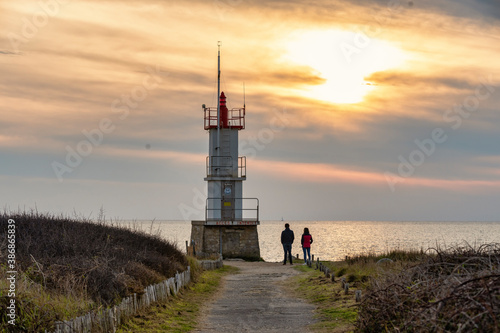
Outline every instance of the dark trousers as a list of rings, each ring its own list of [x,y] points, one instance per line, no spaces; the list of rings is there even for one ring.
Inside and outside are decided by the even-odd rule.
[[[283,261],[286,265],[287,257],[287,253],[289,259],[291,265],[292,263],[292,253],[291,255],[292,244],[283,244],[284,254],[284,261]]]
[[[304,258],[304,262],[307,263],[307,260],[311,261],[310,246],[309,248],[303,247]]]

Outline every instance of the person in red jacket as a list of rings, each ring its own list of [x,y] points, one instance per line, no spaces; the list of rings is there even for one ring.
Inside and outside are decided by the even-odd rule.
[[[311,255],[310,250],[312,242],[313,244],[313,239],[311,235],[310,234],[308,227],[304,228],[304,232],[301,238],[301,242],[303,250],[304,256],[304,265],[308,264],[307,263],[307,260],[311,260]]]

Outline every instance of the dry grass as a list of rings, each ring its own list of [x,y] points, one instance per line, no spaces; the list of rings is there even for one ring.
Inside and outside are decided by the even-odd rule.
[[[303,273],[287,280],[284,284],[288,290],[297,296],[306,300],[316,306],[315,318],[318,321],[310,327],[314,332],[324,333],[329,332],[338,333],[351,332],[357,317],[357,309],[353,294],[345,295],[340,282],[333,282],[321,272],[305,266],[297,266],[293,268]]]
[[[10,214],[4,212],[0,217],[0,263],[6,264],[7,232],[7,219],[14,219],[16,227],[16,261],[18,274],[16,299],[19,313],[17,328],[27,332],[34,332],[50,327],[54,321],[83,314],[90,309],[113,304],[134,292],[141,293],[147,285],[159,282],[174,275],[176,271],[184,271],[187,266],[186,258],[175,246],[157,236],[127,229],[114,227],[84,219],[76,219],[33,212]],[[0,329],[5,328],[6,322],[5,310],[9,299],[5,293],[6,281],[5,277],[6,267],[0,269],[1,286],[0,299]]]
[[[372,279],[360,307],[357,325],[357,330],[363,332],[500,332],[500,244],[490,244],[474,247],[468,244],[443,250],[438,248],[428,250],[424,259],[417,263],[408,264],[404,269]]]
[[[311,276],[299,276],[299,290],[309,299],[318,305],[320,322],[314,326],[318,331],[349,332],[500,332],[500,244],[489,244],[478,246],[465,245],[445,249],[435,248],[426,250],[393,250],[380,255],[372,254],[357,255],[338,262],[321,262],[334,274],[336,282],[329,282],[323,274],[302,266],[298,268]],[[358,289],[362,290],[362,303],[353,303],[353,293],[346,299],[339,298],[342,294],[339,283],[341,278],[345,279],[353,290]],[[392,259],[380,262],[384,258]]]
[[[211,300],[217,292],[222,279],[226,274],[235,274],[239,269],[226,265],[218,270],[204,271],[193,261],[190,267],[197,267],[195,277],[197,282],[184,289],[174,298],[165,303],[159,303],[137,315],[119,329],[117,333],[122,333],[131,332],[135,333],[158,332],[190,332],[194,330],[198,324],[201,313],[201,309],[203,305]]]

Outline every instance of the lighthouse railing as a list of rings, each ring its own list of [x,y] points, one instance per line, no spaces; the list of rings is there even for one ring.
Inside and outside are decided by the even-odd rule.
[[[245,108],[235,108],[228,110],[229,112],[228,123],[230,128],[244,129],[245,127]]]
[[[239,177],[243,177],[242,178],[246,177],[246,156],[242,156],[238,157],[238,173]]]
[[[207,107],[209,108],[204,108],[204,129],[207,130],[213,128],[217,128],[217,122],[218,118],[217,113],[217,107]]]
[[[231,177],[246,178],[246,156],[242,156],[238,157],[238,166],[233,166],[233,158],[230,156],[206,156],[206,173],[207,177]]]
[[[258,198],[234,198],[235,201],[241,200],[241,207],[234,209],[234,216],[238,216],[242,218],[232,219],[235,221],[223,221],[226,222],[234,222],[237,224],[241,222],[259,222],[259,202]],[[217,198],[207,198],[206,201],[205,217],[205,221],[209,222],[212,221],[222,221],[223,199],[219,197]]]
[[[228,117],[227,121],[228,125],[228,128],[245,129],[245,108],[233,108],[228,111]],[[203,107],[204,113],[204,129],[206,130],[213,129],[217,128],[217,107]]]

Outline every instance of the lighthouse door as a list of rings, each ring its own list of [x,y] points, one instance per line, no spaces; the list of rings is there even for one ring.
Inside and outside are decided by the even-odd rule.
[[[222,220],[231,221],[235,220],[234,219],[234,193],[233,184],[231,183],[224,183],[224,185],[222,188],[222,207],[221,216]]]

